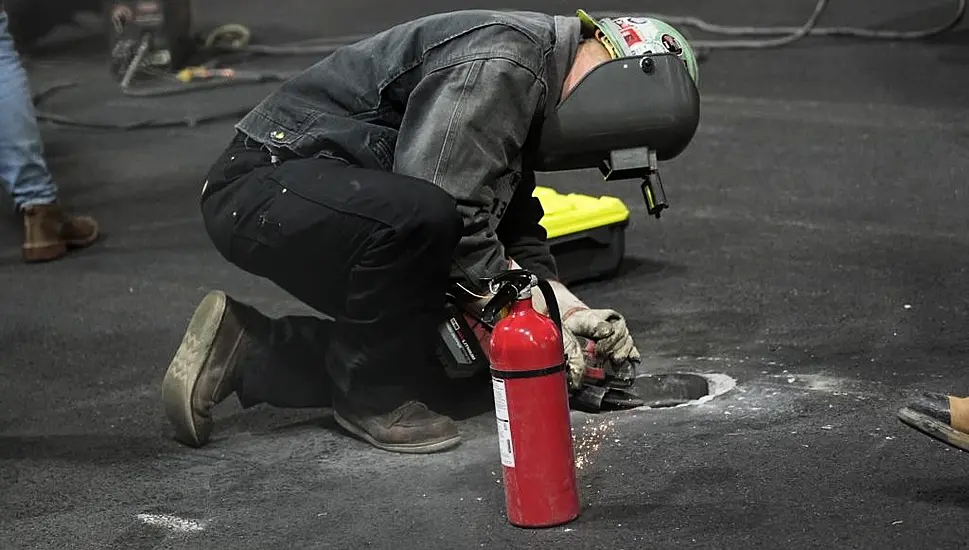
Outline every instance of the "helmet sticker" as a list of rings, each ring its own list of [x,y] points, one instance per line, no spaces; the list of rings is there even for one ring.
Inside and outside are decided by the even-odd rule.
[[[644,41],[639,32],[635,29],[630,27],[622,28],[621,34],[627,45],[631,47]]]
[[[662,37],[663,44],[669,52],[673,53],[677,55],[682,54],[682,48],[679,44],[675,37],[665,33]]]
[[[650,23],[650,19],[646,18],[628,17],[620,17],[613,20],[619,27],[624,28],[631,26]]]

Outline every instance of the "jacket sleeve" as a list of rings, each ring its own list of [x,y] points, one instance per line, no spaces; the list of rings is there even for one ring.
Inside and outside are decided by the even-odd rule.
[[[504,217],[498,227],[497,233],[506,250],[506,254],[522,267],[542,279],[557,280],[558,276],[557,266],[547,242],[547,232],[540,222],[544,216],[544,210],[540,200],[533,196],[536,184],[534,172],[527,171],[516,188],[515,193]]]
[[[464,233],[455,252],[452,274],[473,286],[508,269],[508,257],[497,235],[497,224],[509,202],[510,192],[499,189],[500,184],[508,185],[516,164],[520,164],[521,152],[534,119],[541,111],[546,91],[542,79],[518,63],[504,58],[489,58],[458,62],[425,75],[409,96],[397,140],[394,165],[395,172],[429,181],[442,188],[455,198],[464,223]]]

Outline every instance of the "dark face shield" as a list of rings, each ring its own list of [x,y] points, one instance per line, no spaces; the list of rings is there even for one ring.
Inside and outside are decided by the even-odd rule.
[[[665,196],[659,176],[657,163],[675,158],[688,146],[696,132],[699,121],[699,92],[682,61],[672,54],[659,54],[610,60],[590,71],[577,85],[571,93],[543,123],[537,144],[537,150],[532,167],[537,171],[549,172],[598,168],[606,180],[642,178],[644,196],[651,214],[657,216],[666,207]]]

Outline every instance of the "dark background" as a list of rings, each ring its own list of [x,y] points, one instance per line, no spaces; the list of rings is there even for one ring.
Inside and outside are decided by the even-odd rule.
[[[586,458],[580,476],[585,513],[572,525],[543,531],[521,531],[506,524],[493,414],[486,410],[462,422],[468,441],[456,452],[425,457],[389,456],[336,431],[327,411],[282,412],[259,408],[242,413],[233,401],[219,408],[214,442],[198,451],[173,443],[159,408],[159,383],[196,303],[211,288],[221,288],[274,314],[302,309],[273,286],[234,269],[214,251],[203,231],[196,202],[205,170],[231,137],[231,121],[191,128],[108,132],[44,125],[50,163],[70,207],[97,215],[107,235],[101,244],[58,263],[21,265],[19,223],[11,215],[0,233],[0,530],[6,548],[477,548],[837,547],[952,548],[964,546],[969,495],[968,457],[902,426],[893,416],[907,389],[967,391],[967,267],[969,30],[964,26],[942,37],[913,43],[815,37],[781,49],[715,52],[702,67],[703,116],[691,149],[663,168],[671,208],[660,221],[647,217],[635,182],[603,183],[594,172],[544,175],[539,183],[565,191],[620,196],[632,210],[625,267],[618,278],[576,289],[591,304],[623,310],[650,371],[724,373],[738,381],[735,390],[702,405],[598,417],[575,415],[575,431]],[[107,74],[103,38],[81,29],[60,29],[27,60],[34,88],[80,81],[42,103],[44,109],[82,119],[120,122],[208,113],[252,105],[273,87],[267,85],[154,100],[125,99]],[[453,2],[334,2],[209,0],[197,2],[201,24],[245,23],[259,44],[371,32],[421,14],[452,9]],[[800,25],[812,11],[812,0],[663,1],[651,2],[649,11],[695,15],[721,24]],[[822,24],[911,29],[943,23],[956,2],[835,2]],[[643,9],[632,2],[578,5],[542,0],[512,6],[474,2],[466,7],[511,7],[551,11]],[[288,70],[306,67],[313,58],[263,59],[262,65]]]

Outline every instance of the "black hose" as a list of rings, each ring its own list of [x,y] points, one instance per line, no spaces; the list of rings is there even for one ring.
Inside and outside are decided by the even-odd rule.
[[[553,290],[549,281],[543,279],[539,279],[537,285],[545,300],[549,313],[550,317],[557,328],[561,336],[560,340],[563,345],[562,356],[565,361],[564,341],[563,326],[559,307],[556,300]]]
[[[956,15],[948,22],[930,29],[911,31],[892,31],[843,27],[818,27],[818,21],[831,0],[818,0],[813,14],[805,24],[799,27],[734,27],[711,24],[697,18],[650,13],[621,13],[597,12],[595,16],[631,15],[660,18],[671,24],[696,28],[707,32],[739,36],[759,36],[786,35],[759,40],[691,41],[699,55],[707,50],[720,49],[756,49],[784,46],[808,36],[845,36],[871,39],[902,40],[923,39],[949,31],[964,19],[967,8],[967,0],[957,0]],[[370,35],[358,35],[334,38],[321,38],[286,44],[268,45],[251,45],[249,28],[231,24],[214,29],[203,41],[202,50],[220,54],[233,54],[247,56],[329,55],[341,46],[365,38]],[[176,118],[165,120],[154,119],[128,124],[118,124],[82,121],[40,110],[36,113],[38,119],[57,124],[88,128],[126,130],[180,126],[194,126],[209,122],[242,117],[249,109],[197,117]],[[215,88],[284,80],[289,76],[283,73],[250,73],[241,78],[160,86],[156,88],[122,90],[125,95],[139,97],[153,97],[177,94]],[[55,89],[64,88],[59,86],[37,95],[35,104]],[[205,65],[219,64],[216,59]]]

